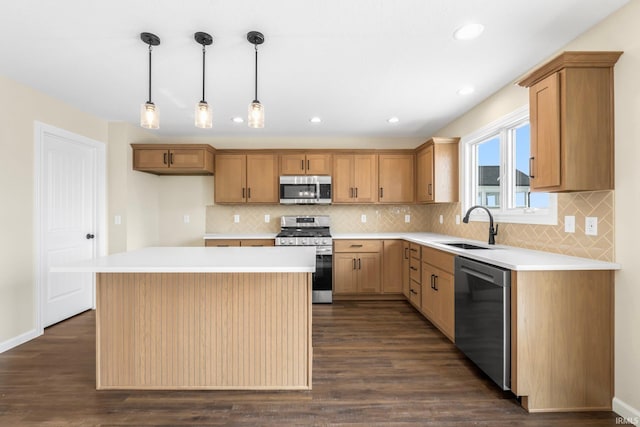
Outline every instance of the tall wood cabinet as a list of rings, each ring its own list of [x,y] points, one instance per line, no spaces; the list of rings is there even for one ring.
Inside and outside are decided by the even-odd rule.
[[[214,198],[216,203],[279,203],[278,178],[278,163],[276,154],[245,154],[226,153],[217,155],[215,159],[216,171],[214,182],[215,189]]]
[[[453,138],[433,137],[416,149],[417,189],[417,202],[426,203],[450,203],[458,201],[458,146],[459,138]]]
[[[532,191],[558,192],[604,190],[614,188],[614,127],[613,66],[623,52],[564,52],[523,79],[517,84],[529,88],[531,133],[530,184]]]
[[[381,153],[378,157],[378,201],[381,203],[413,203],[415,199],[415,156],[411,153],[403,154]]]
[[[202,144],[131,144],[133,151],[133,169],[139,171],[151,173],[159,175],[212,175],[214,172],[214,156],[215,150],[210,145]]]
[[[377,185],[378,179],[377,154],[333,154],[333,176],[332,181],[333,203],[372,203],[377,202],[378,198]]]

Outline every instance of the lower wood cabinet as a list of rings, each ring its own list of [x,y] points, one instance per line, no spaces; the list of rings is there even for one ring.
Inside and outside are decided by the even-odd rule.
[[[333,292],[335,296],[354,294],[380,294],[382,290],[381,274],[382,270],[382,253],[383,243],[379,240],[335,240],[334,245],[334,277]]]
[[[259,247],[266,246],[275,246],[275,239],[205,239],[205,247],[237,247],[241,246],[246,247],[255,246]]]
[[[403,245],[402,262],[402,293],[408,300],[410,296],[410,286],[409,265],[410,255],[409,251],[410,247],[409,246],[409,242],[403,240],[402,245]]]
[[[383,264],[382,271],[382,294],[398,294],[402,293],[403,283],[403,276],[402,272],[403,260],[403,241],[399,240],[383,240],[383,255],[382,260]]]
[[[455,329],[454,261],[455,255],[428,247],[422,247],[422,283],[421,310],[423,314],[451,340],[454,341]]]

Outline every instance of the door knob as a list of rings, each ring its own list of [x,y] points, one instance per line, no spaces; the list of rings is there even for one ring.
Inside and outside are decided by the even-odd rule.
[[[86,239],[92,239],[96,236],[93,234],[90,233],[86,234]]]

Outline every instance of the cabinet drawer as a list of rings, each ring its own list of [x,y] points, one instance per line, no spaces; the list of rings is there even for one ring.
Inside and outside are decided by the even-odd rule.
[[[205,246],[208,247],[227,247],[232,246],[236,247],[241,245],[240,240],[234,239],[209,239],[205,240]]]
[[[428,247],[423,247],[422,250],[423,255],[422,259],[423,261],[439,268],[450,273],[454,273],[454,260],[455,256],[452,254]]]
[[[409,300],[416,308],[420,309],[421,307],[422,293],[422,289],[421,284],[411,280],[409,295]]]
[[[420,260],[411,257],[410,262],[409,271],[411,280],[417,282],[417,283],[421,283],[421,269]]]
[[[273,239],[244,239],[240,241],[240,245],[244,247],[249,247],[253,246],[255,247],[274,246],[275,244],[275,240]]]
[[[334,240],[334,252],[382,252],[382,241],[378,240]]]
[[[420,260],[421,258],[421,247],[419,244],[413,243],[409,243],[409,252],[411,257]]]

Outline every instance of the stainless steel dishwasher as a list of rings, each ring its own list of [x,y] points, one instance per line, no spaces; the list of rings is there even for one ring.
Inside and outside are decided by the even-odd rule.
[[[511,270],[506,269],[458,256],[455,260],[455,344],[463,353],[504,390],[510,390],[510,300]]]

